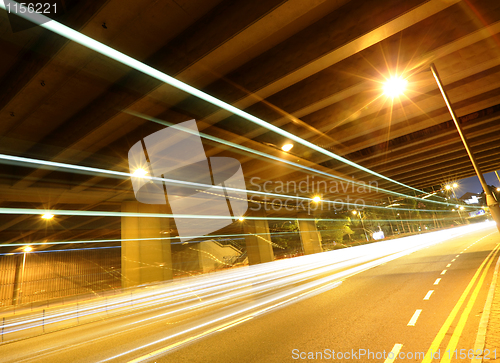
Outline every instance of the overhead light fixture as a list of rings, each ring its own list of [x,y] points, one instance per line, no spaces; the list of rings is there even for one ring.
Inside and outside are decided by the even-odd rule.
[[[41,218],[47,220],[49,220],[53,218],[54,216],[54,215],[50,213],[46,213],[42,215]]]
[[[321,197],[319,196],[314,196],[312,199],[313,202],[317,203],[321,201]]]
[[[239,221],[241,222],[245,220],[244,217],[243,218],[242,216],[238,218],[238,222]]]
[[[352,213],[354,215],[356,215],[358,212],[355,210],[353,210]],[[398,213],[398,215],[399,215],[399,214]]]
[[[453,183],[452,187],[455,188],[459,187],[458,186],[458,184],[457,183]]]
[[[408,81],[400,77],[391,77],[390,79],[386,80],[386,81],[383,87],[384,94],[389,97],[394,98],[399,96],[403,94],[406,88]]]
[[[450,190],[451,189],[451,185],[446,185],[445,188],[446,190]]]
[[[287,152],[291,150],[292,149],[294,145],[290,143],[286,143],[288,144],[284,144],[281,148],[283,151]]]
[[[24,247],[23,251],[26,252],[30,252],[34,249],[30,246],[25,246],[27,247]]]

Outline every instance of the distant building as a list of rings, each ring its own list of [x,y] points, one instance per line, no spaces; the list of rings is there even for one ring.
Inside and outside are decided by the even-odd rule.
[[[472,192],[467,192],[458,199],[469,205],[471,205],[478,204],[476,205],[482,204],[482,198],[481,194],[471,193]]]

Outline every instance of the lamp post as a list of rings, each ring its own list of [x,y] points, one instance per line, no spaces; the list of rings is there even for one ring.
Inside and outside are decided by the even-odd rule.
[[[24,273],[25,270],[26,258],[27,253],[28,253],[32,251],[32,247],[30,246],[26,246],[23,250],[23,260],[21,278],[20,291],[18,299],[19,304],[22,302],[23,294]]]
[[[446,185],[445,188],[447,190],[452,190],[452,193],[456,201],[458,202],[458,199],[455,192],[455,188],[459,187],[457,183],[453,183],[452,185]],[[465,209],[462,208],[464,207],[458,207],[460,206],[456,205],[459,216],[461,220],[462,224],[464,224],[464,220],[462,215],[460,211]]]
[[[447,95],[444,89],[435,65],[431,63],[430,68],[443,97],[452,118],[462,141],[481,184],[486,195],[486,201],[493,219],[496,223],[497,227],[500,233],[500,208],[498,202],[490,191],[479,166],[476,162],[475,158],[468,144],[466,137],[463,132]]]

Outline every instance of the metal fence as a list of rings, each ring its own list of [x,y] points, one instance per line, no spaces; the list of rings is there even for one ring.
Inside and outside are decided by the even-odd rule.
[[[81,294],[92,293],[119,288],[121,287],[121,261],[120,248],[111,248],[107,249],[95,249],[34,252],[0,256],[0,307],[23,304]]]

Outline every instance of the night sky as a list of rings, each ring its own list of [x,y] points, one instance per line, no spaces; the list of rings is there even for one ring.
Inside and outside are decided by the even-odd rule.
[[[477,176],[474,176],[458,181],[459,186],[456,190],[457,197],[461,197],[464,194],[468,192],[476,193],[478,194],[482,192],[482,188]],[[500,183],[497,178],[494,172],[484,174],[485,180],[488,185],[493,185],[496,187],[500,187]],[[500,171],[497,171],[499,174],[500,176]]]

